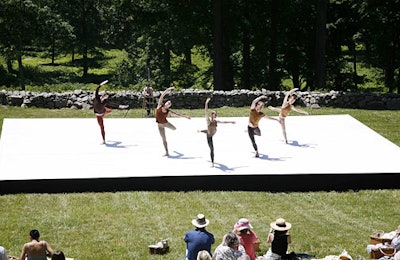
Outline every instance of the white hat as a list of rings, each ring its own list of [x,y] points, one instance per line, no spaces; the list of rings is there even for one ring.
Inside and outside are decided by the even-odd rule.
[[[252,226],[247,218],[241,218],[234,226],[234,230],[239,231],[246,229],[253,229],[253,226]]]
[[[290,229],[291,227],[291,223],[284,221],[286,220],[282,218],[278,218],[275,222],[271,222],[270,225],[272,229],[279,231],[285,231]]]
[[[198,228],[202,228],[206,227],[209,223],[209,220],[205,218],[204,214],[198,214],[197,217],[197,219],[193,219],[192,222],[193,225]]]

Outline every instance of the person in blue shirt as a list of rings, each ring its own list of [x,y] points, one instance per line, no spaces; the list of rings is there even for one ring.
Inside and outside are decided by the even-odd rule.
[[[192,219],[192,223],[196,228],[187,232],[184,236],[184,240],[186,243],[186,253],[185,260],[196,260],[199,251],[204,250],[208,251],[212,255],[211,248],[212,244],[214,244],[215,240],[214,235],[205,229],[209,224],[209,220],[205,218],[204,214],[198,214],[196,219]]]

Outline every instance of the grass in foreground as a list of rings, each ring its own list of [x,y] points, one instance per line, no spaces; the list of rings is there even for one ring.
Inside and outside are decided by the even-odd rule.
[[[27,242],[29,230],[35,228],[41,231],[42,239],[49,241],[54,249],[61,249],[69,256],[78,259],[183,259],[185,250],[184,233],[193,228],[190,221],[201,211],[212,223],[206,228],[215,235],[216,241],[213,250],[221,241],[224,234],[232,229],[235,222],[242,217],[248,217],[262,242],[260,254],[265,253],[269,248],[266,242],[270,222],[281,216],[293,224],[291,232],[293,242],[288,249],[301,253],[315,254],[319,258],[332,254],[337,255],[345,248],[354,259],[369,258],[365,248],[369,241],[369,235],[379,229],[390,231],[398,226],[398,213],[395,207],[400,196],[400,190],[377,190],[379,191],[290,193],[238,192],[133,192],[56,194],[25,194],[0,196],[0,202],[3,209],[0,214],[2,225],[0,236],[1,244],[6,247],[10,255],[19,255],[23,244]],[[149,254],[147,245],[165,238],[169,238],[170,252],[163,256]]]

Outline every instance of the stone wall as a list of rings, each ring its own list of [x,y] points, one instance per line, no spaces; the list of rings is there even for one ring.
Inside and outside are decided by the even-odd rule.
[[[174,108],[183,108],[190,109],[203,108],[205,99],[211,96],[210,107],[222,107],[224,106],[237,107],[249,106],[253,99],[261,95],[268,96],[264,101],[267,105],[280,106],[284,97],[284,92],[278,91],[269,91],[265,90],[259,91],[242,90],[224,91],[184,90],[171,93],[166,96],[165,100],[172,100]],[[295,104],[299,106],[314,108],[325,107],[350,108],[382,110],[396,110],[400,109],[400,94],[382,94],[342,92],[332,91],[328,93],[310,92],[298,92],[298,99]],[[78,90],[72,92],[58,93],[38,93],[26,91],[10,91],[2,90],[0,93],[0,104],[8,106],[34,107],[54,109],[68,108],[75,109],[92,109],[93,100],[93,92]],[[132,108],[138,108],[142,107],[142,96],[140,92],[126,91],[120,91],[118,92],[108,92],[112,101],[122,104],[127,104]],[[155,96],[156,102],[161,92],[156,91]]]

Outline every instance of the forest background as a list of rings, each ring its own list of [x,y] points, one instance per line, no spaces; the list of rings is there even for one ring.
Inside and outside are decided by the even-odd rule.
[[[294,87],[311,91],[337,91],[399,92],[400,86],[399,38],[400,34],[400,1],[360,0],[318,0],[314,1],[292,0],[181,0],[177,1],[159,0],[103,0],[2,0],[0,4],[0,87],[21,90],[33,90],[37,87],[50,91],[85,89],[89,83],[96,83],[106,78],[112,81],[111,89],[142,89],[144,83],[150,81],[158,91],[173,85],[181,89],[191,88],[220,90],[251,89],[283,90]]]

